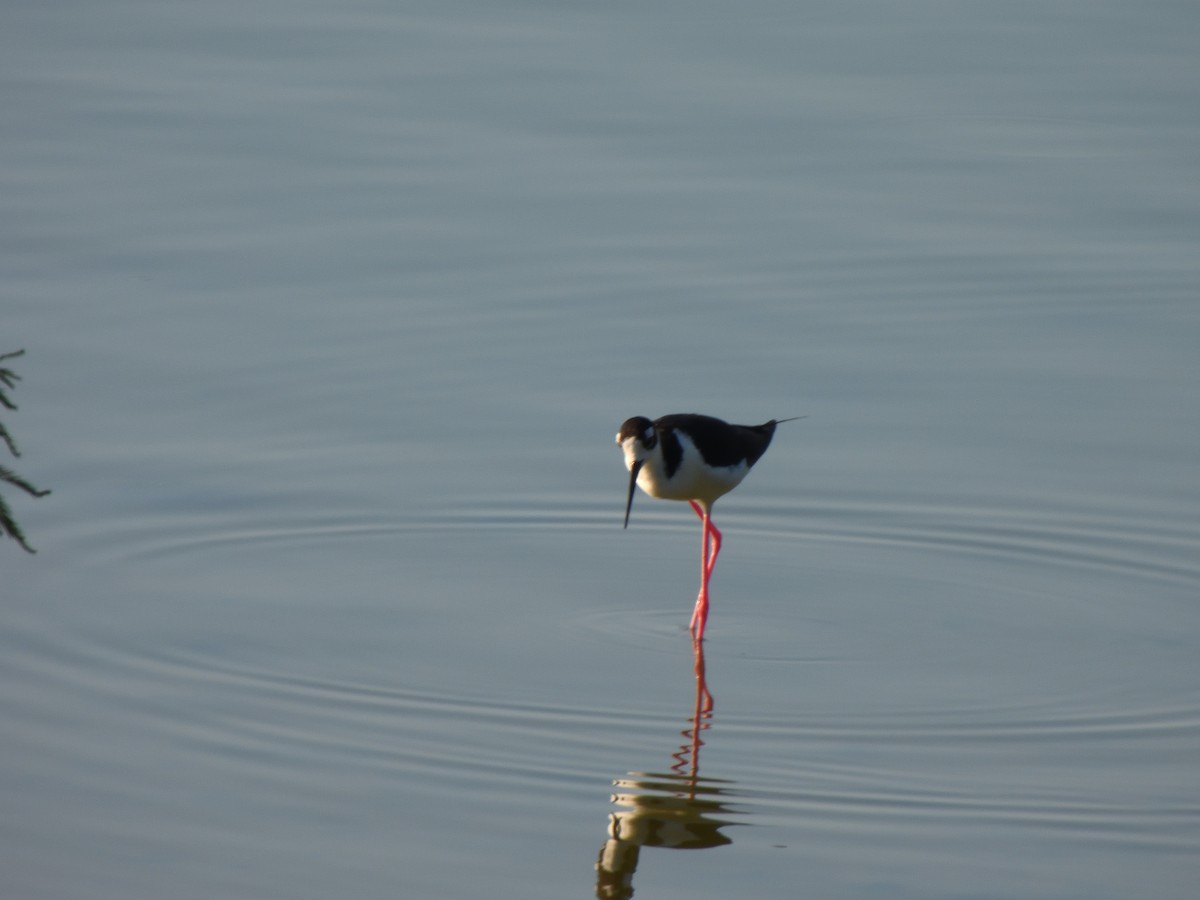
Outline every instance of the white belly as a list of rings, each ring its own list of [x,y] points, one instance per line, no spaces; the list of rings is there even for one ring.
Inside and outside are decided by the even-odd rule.
[[[671,477],[667,478],[661,455],[657,454],[647,459],[639,473],[637,482],[639,487],[650,496],[661,499],[684,500],[697,500],[709,503],[736,487],[744,478],[750,468],[743,462],[731,467],[711,468],[704,464],[699,452],[684,435],[680,435],[680,442],[683,448],[682,462]]]

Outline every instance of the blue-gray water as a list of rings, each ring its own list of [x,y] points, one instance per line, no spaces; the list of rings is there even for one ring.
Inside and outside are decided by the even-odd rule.
[[[38,555],[0,543],[0,889],[6,898],[310,898],[637,897],[1192,898],[1200,875],[1200,63],[1200,7],[1171,3],[608,3],[128,2],[9,4],[0,17],[0,353],[24,347],[14,411],[0,413],[25,455],[0,461],[54,494],[40,501],[4,491]],[[713,704],[695,753],[696,663],[685,630],[699,575],[699,526],[686,506],[637,497],[629,530],[620,529],[626,477],[613,436],[623,418],[686,411],[751,422],[796,414],[747,481],[715,509],[724,533],[704,661]]]

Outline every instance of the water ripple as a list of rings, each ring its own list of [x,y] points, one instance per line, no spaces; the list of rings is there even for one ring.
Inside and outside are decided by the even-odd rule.
[[[226,554],[337,545],[337,558],[349,547],[423,535],[434,541],[453,534],[470,560],[507,533],[549,555],[605,572],[620,558],[644,590],[607,596],[606,580],[523,618],[518,653],[561,645],[566,666],[594,667],[601,682],[608,666],[673,674],[671,684],[619,674],[614,691],[548,691],[542,701],[485,681],[474,691],[421,676],[423,657],[353,677],[326,676],[322,665],[278,654],[262,662],[231,641],[245,629],[264,640],[272,619],[225,622],[203,641],[172,619],[127,630],[110,626],[102,611],[64,628],[38,611],[8,618],[3,695],[13,731],[54,778],[53,748],[78,746],[68,768],[96,791],[116,790],[128,744],[104,737],[116,726],[140,745],[169,747],[163,771],[147,777],[146,803],[163,793],[180,764],[225,782],[300,795],[313,780],[352,794],[362,779],[420,785],[470,809],[480,797],[502,796],[511,805],[581,804],[610,819],[602,866],[658,839],[705,847],[755,839],[741,824],[771,827],[776,842],[830,840],[851,831],[885,841],[924,831],[949,845],[963,829],[1001,841],[1027,834],[1082,842],[1093,850],[1116,844],[1181,854],[1200,837],[1200,798],[1176,784],[1200,742],[1200,674],[1194,664],[1200,543],[1194,523],[1084,509],[1023,509],[987,504],[825,497],[732,505],[722,521],[728,543],[708,646],[714,713],[704,724],[705,762],[686,782],[641,774],[678,759],[691,705],[670,712],[664,701],[689,680],[686,628],[691,581],[681,585],[655,580],[661,550],[696,532],[693,518],[665,505],[644,510],[636,542],[618,528],[608,496],[503,499],[403,517],[344,514],[229,524],[215,519],[145,523],[90,546],[93,562],[134,571],[210,568]],[[55,719],[62,708],[104,711],[66,726]],[[371,625],[350,625],[343,639],[349,647],[366,643]],[[620,811],[609,811],[601,787],[612,782]],[[704,792],[719,792],[719,808],[700,805]]]
[[[722,515],[722,526],[741,540],[752,537],[810,542],[906,547],[943,554],[984,556],[1126,574],[1189,585],[1200,585],[1200,532],[1193,523],[1105,510],[1033,510],[992,505],[932,504],[903,499],[806,497],[802,502],[763,501],[730,509]],[[105,561],[169,557],[231,548],[374,540],[415,533],[512,531],[601,532],[612,536],[616,519],[610,497],[568,496],[543,498],[512,498],[414,513],[408,516],[366,516],[356,511],[305,518],[292,512],[272,520],[249,521],[199,515],[161,520],[146,516],[125,527],[87,534],[93,557]],[[640,511],[640,527],[660,532],[694,532],[692,518],[665,504]]]

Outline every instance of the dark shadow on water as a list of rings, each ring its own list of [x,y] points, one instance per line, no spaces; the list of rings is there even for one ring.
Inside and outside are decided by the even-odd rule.
[[[659,847],[671,849],[706,849],[730,844],[733,840],[720,830],[738,822],[724,817],[735,813],[729,802],[736,793],[730,780],[700,777],[699,756],[704,743],[701,736],[712,725],[713,699],[707,685],[703,644],[693,642],[696,686],[694,705],[686,727],[681,733],[685,740],[672,755],[674,762],[669,771],[660,773],[633,772],[614,781],[615,790],[610,801],[621,809],[609,815],[608,839],[601,848],[596,866],[595,896],[604,900],[626,900],[634,895],[633,881],[642,847]]]

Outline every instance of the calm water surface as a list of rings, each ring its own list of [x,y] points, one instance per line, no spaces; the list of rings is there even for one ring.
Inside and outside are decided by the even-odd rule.
[[[26,348],[6,424],[25,452],[11,467],[54,494],[40,501],[5,493],[39,554],[0,545],[0,888],[11,898],[538,897],[1193,897],[1200,874],[1200,304],[1197,10],[1174,3],[939,4],[605,4],[149,3],[12,4],[0,29],[0,352]],[[795,414],[750,478],[716,509],[725,537],[704,654],[696,655],[685,631],[698,580],[699,528],[686,506],[637,497],[629,530],[620,529],[626,478],[612,435],[625,417],[694,410],[751,423]]]

